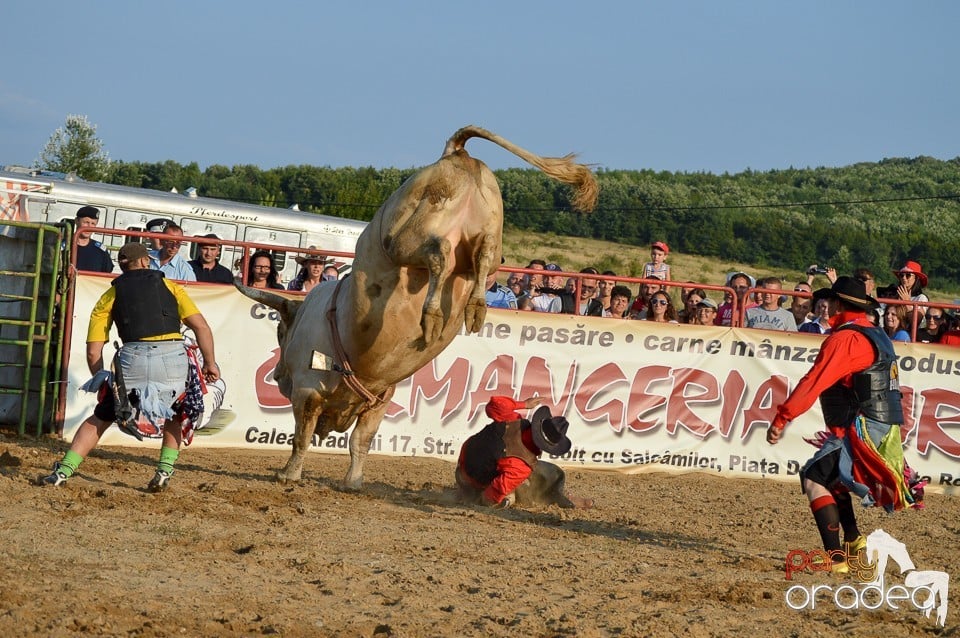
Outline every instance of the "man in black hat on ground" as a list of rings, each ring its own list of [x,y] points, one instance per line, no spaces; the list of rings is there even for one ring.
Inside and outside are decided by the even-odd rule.
[[[99,209],[92,206],[84,206],[77,210],[75,221],[77,250],[77,257],[75,267],[80,270],[108,273],[112,272],[114,264],[109,255],[100,242],[91,239],[91,229],[97,227],[99,215]]]
[[[233,284],[233,276],[230,270],[220,264],[219,260],[221,248],[219,244],[211,242],[198,243],[198,258],[188,262],[196,275],[197,282]],[[204,239],[219,240],[217,234],[202,235]]]
[[[540,402],[539,398],[530,398],[520,402],[505,396],[493,396],[486,406],[486,413],[493,421],[464,442],[458,462],[455,477],[461,501],[508,507],[515,503],[526,505],[555,503],[564,508],[588,508],[593,506],[592,500],[569,495],[564,491],[565,475],[562,469],[551,463],[538,460],[542,452],[558,456],[570,451],[571,441],[565,434],[569,424],[563,416],[552,417],[547,406],[539,407],[529,421],[523,418],[516,410],[533,408]]]
[[[878,305],[875,299],[867,295],[862,281],[849,277],[838,277],[831,288],[817,289],[812,299],[827,299],[830,306],[832,332],[823,343],[811,370],[802,378],[784,403],[777,408],[777,415],[767,430],[766,440],[773,446],[778,443],[787,424],[808,410],[818,398],[829,433],[818,441],[820,449],[801,469],[800,478],[825,549],[832,559],[834,573],[844,574],[850,571],[847,558],[864,550],[867,542],[858,529],[851,499],[854,495],[866,505],[879,505],[890,511],[917,506],[922,498],[922,484],[916,483],[903,457],[899,426],[904,422],[896,355],[889,337],[867,317]],[[842,526],[845,548],[839,541]]]

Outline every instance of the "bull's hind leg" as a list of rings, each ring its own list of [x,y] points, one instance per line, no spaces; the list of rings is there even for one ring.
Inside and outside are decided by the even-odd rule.
[[[315,429],[323,408],[323,400],[319,392],[310,388],[298,388],[293,394],[291,399],[295,421],[295,433],[293,439],[291,455],[285,467],[276,474],[277,481],[283,483],[300,481],[305,455],[309,449]]]
[[[349,445],[351,461],[349,468],[344,480],[344,487],[349,490],[359,490],[363,483],[363,466],[369,451],[371,443],[384,416],[396,386],[391,386],[384,395],[383,401],[373,408],[364,408],[360,413],[353,431],[350,437]]]

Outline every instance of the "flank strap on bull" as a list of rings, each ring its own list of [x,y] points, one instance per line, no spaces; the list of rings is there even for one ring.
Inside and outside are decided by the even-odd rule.
[[[336,320],[337,300],[343,279],[337,281],[333,294],[330,308],[327,313],[327,317],[330,328],[334,349],[334,354],[339,363],[335,362],[333,366],[334,371],[341,373],[344,383],[359,396],[365,400],[371,409],[383,403],[386,392],[378,396],[372,393],[362,384],[353,371],[341,342]]]

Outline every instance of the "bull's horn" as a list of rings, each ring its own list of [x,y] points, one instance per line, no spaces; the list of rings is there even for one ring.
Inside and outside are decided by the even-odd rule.
[[[250,287],[242,284],[239,278],[234,278],[234,285],[241,293],[257,302],[261,303],[278,311],[283,322],[288,325],[292,322],[297,310],[302,303],[302,299],[292,299],[261,289]]]

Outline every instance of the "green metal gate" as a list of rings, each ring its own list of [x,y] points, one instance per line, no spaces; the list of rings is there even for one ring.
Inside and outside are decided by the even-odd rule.
[[[0,426],[15,426],[19,435],[30,433],[37,435],[59,431],[55,416],[61,391],[60,367],[63,355],[63,309],[67,302],[69,281],[65,246],[71,246],[72,226],[0,220]]]

